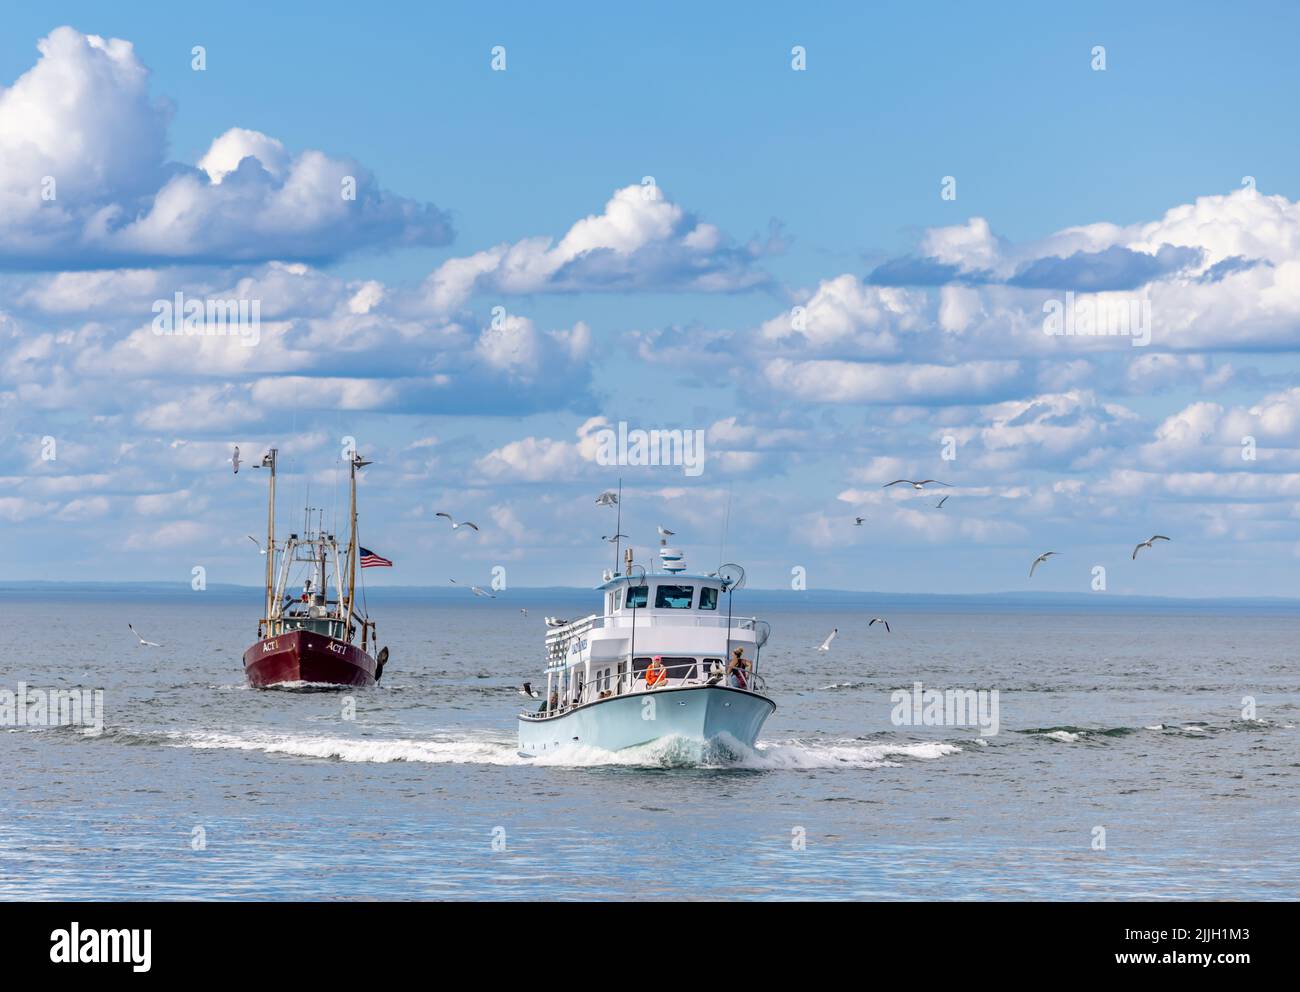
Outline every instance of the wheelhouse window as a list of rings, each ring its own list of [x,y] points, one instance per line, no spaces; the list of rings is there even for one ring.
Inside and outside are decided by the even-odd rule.
[[[711,587],[702,587],[701,589],[698,609],[703,610],[717,610],[719,589]]]
[[[636,609],[645,608],[647,604],[648,590],[648,586],[643,585],[628,588],[625,606],[629,609]]]
[[[696,662],[694,658],[684,657],[664,657],[663,662],[666,668],[668,676],[673,679],[694,679],[696,675]]]
[[[655,606],[659,609],[691,609],[694,586],[661,584],[657,586]]]
[[[696,677],[697,667],[696,659],[689,657],[662,656],[661,663],[665,669],[667,677],[673,679],[691,679]],[[637,677],[644,677],[645,673],[651,662],[651,656],[636,657],[633,662],[633,671]]]

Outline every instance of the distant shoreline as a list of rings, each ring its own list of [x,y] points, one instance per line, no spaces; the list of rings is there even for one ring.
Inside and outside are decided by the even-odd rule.
[[[1008,591],[985,593],[907,593],[822,589],[798,590],[745,588],[736,593],[737,608],[742,602],[773,607],[833,608],[852,605],[875,609],[932,609],[944,607],[960,610],[1062,610],[1087,612],[1136,611],[1174,612],[1203,611],[1300,613],[1300,598],[1274,597],[1167,597],[1118,594]],[[0,583],[0,602],[5,598],[133,598],[194,599],[208,597],[219,600],[261,602],[262,587],[211,582],[205,591],[194,591],[186,582],[114,582],[4,581]],[[466,591],[439,586],[371,586],[365,590],[373,605],[386,601],[394,604],[421,601],[442,605],[459,603],[485,609],[565,602],[598,605],[594,590],[582,587],[513,587],[499,592],[495,600],[466,595]]]

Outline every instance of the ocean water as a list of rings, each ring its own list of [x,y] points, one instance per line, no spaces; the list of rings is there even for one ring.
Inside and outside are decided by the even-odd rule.
[[[344,691],[253,691],[243,685],[240,657],[253,635],[258,598],[9,594],[0,608],[11,636],[0,650],[0,689],[77,687],[104,690],[104,729],[1,728],[0,898],[11,899],[997,899],[1296,899],[1300,893],[1300,618],[1293,614],[891,609],[889,635],[860,606],[756,609],[774,626],[760,663],[778,705],[754,751],[735,747],[701,755],[673,740],[620,755],[580,748],[536,761],[518,757],[513,744],[520,683],[539,678],[544,614],[576,615],[573,602],[557,604],[521,592],[496,600],[371,603],[392,657],[381,688]],[[999,733],[981,737],[976,727],[894,725],[890,693],[919,681],[927,687],[998,690]],[[159,648],[141,647],[125,626],[129,621]],[[829,653],[815,650],[833,626],[840,629]],[[1254,719],[1243,713],[1243,697],[1255,699]]]

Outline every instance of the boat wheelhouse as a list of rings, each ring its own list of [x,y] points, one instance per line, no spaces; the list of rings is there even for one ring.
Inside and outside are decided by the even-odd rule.
[[[608,573],[596,588],[602,597],[602,612],[574,621],[550,621],[546,641],[546,684],[539,708],[519,715],[519,752],[529,757],[578,743],[613,751],[673,736],[703,743],[730,740],[751,748],[766,718],[775,710],[761,671],[761,651],[771,632],[766,620],[733,614],[733,595],[743,582],[743,568],[727,565],[712,574],[688,574],[680,551],[661,548],[662,571],[650,573],[632,563],[629,549],[625,574]],[[739,647],[742,661],[738,665],[734,653]]]

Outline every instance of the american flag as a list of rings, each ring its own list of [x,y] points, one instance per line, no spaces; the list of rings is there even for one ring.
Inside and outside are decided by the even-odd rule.
[[[360,564],[362,568],[379,567],[393,567],[393,562],[363,547],[359,548],[360,556]]]

